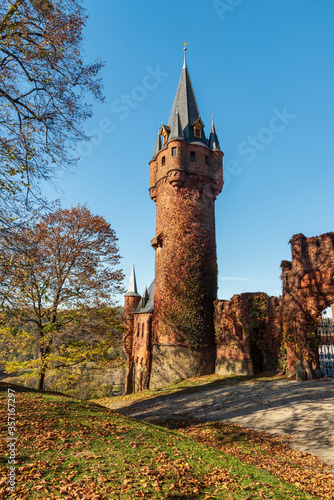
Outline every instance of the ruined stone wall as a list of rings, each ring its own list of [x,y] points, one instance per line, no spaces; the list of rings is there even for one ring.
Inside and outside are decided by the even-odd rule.
[[[292,375],[296,368],[297,361],[308,361],[312,363],[314,369],[319,367],[318,350],[319,341],[318,324],[322,310],[334,302],[334,232],[308,238],[301,234],[294,235],[290,241],[291,245],[292,261],[282,261],[283,301],[283,330],[284,340],[287,350],[288,370]]]
[[[281,305],[279,299],[260,293],[244,293],[240,295],[234,295],[231,300],[215,301],[215,327],[217,348],[216,373],[223,375],[227,374],[246,375],[268,371],[278,368],[279,363],[281,340]]]

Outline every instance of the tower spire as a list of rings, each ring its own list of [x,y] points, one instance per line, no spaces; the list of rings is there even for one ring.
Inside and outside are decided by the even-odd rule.
[[[212,122],[209,139],[209,148],[213,150],[221,150],[219,143],[218,137],[216,131],[214,123],[214,117],[212,113]]]
[[[135,269],[134,265],[133,263],[132,268],[130,278],[128,291],[126,295],[126,296],[135,295],[139,295],[138,293],[136,280]]]
[[[190,77],[186,61],[187,42],[184,42],[184,62],[174,101],[171,112],[168,124],[168,128],[172,129],[174,124],[178,108],[179,119],[183,129],[184,140],[189,143],[194,142],[199,142],[206,145],[207,143],[203,129],[204,125],[201,119]],[[194,125],[200,120],[200,133],[195,135]]]

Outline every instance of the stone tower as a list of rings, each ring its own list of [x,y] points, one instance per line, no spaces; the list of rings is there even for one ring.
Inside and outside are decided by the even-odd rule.
[[[203,122],[201,118],[187,67],[185,54],[183,67],[168,125],[161,125],[150,165],[150,196],[156,204],[156,234],[151,243],[156,252],[152,350],[152,361],[150,387],[159,387],[180,378],[215,373],[215,346],[213,317],[217,288],[217,269],[214,201],[223,188],[222,152],[220,148],[213,120],[209,137],[205,136]]]
[[[128,292],[125,296],[124,313],[124,323],[125,331],[123,337],[123,345],[126,356],[127,356],[128,364],[125,387],[125,394],[132,393],[134,389],[133,384],[133,362],[134,358],[133,354],[134,334],[134,312],[140,301],[141,297],[137,290],[137,286],[134,266],[133,264],[132,268]]]

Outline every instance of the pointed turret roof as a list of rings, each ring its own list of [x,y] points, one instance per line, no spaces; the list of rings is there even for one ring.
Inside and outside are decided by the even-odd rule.
[[[128,291],[126,295],[127,296],[140,296],[138,293],[136,280],[134,264],[133,264],[131,273],[130,278]]]
[[[175,120],[177,107],[178,109],[179,118],[185,139],[188,142],[198,142],[206,144],[207,143],[202,130],[202,137],[200,138],[195,137],[193,126],[200,117],[200,115],[195,96],[185,58],[177,90],[168,124],[168,125],[172,130]]]
[[[178,107],[176,107],[175,112],[174,120],[172,125],[171,130],[169,137],[169,140],[174,139],[179,139],[184,140],[184,136],[182,127],[180,119]]]
[[[160,129],[159,128],[158,136],[156,141],[152,158],[152,160],[155,160],[156,157],[160,150],[161,150],[162,146],[162,142],[160,133]]]
[[[204,132],[204,124],[201,118],[195,96],[186,62],[186,48],[185,48],[183,68],[181,74],[174,101],[168,123],[168,125],[162,125],[157,138],[151,162],[156,159],[156,157],[161,150],[167,147],[167,143],[171,140],[184,140],[188,143],[195,143],[204,145],[215,151],[221,151],[213,120],[209,138],[206,138]],[[163,143],[161,136],[163,134]]]
[[[154,303],[154,281],[153,281],[147,291],[147,300],[144,307],[142,307],[142,301],[139,301],[138,307],[134,310],[134,314],[146,313],[151,312],[153,311]]]
[[[213,150],[221,150],[218,139],[214,123],[213,115],[212,117],[212,122],[209,139],[209,148]]]

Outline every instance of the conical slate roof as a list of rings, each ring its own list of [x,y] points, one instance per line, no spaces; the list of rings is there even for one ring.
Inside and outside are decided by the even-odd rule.
[[[161,149],[162,145],[162,142],[160,133],[158,133],[158,136],[155,145],[154,151],[152,156],[152,160],[156,160],[155,159],[157,155]]]
[[[178,107],[176,107],[175,112],[174,120],[172,125],[171,130],[169,137],[169,140],[174,139],[179,139],[184,140],[184,136],[182,127],[180,119]]]
[[[136,280],[134,264],[133,264],[131,273],[130,278],[128,291],[126,295],[124,296],[136,296],[140,295],[138,293]]]
[[[212,122],[209,139],[209,148],[213,150],[219,150],[221,149],[219,143],[215,127],[213,117],[212,118]]]
[[[138,314],[145,313],[153,312],[154,304],[154,281],[153,281],[147,291],[147,300],[144,307],[142,307],[142,305],[141,300],[139,303],[137,307],[134,311],[134,314]]]
[[[188,142],[198,142],[207,144],[204,134],[202,130],[202,138],[195,137],[194,132],[193,125],[200,117],[200,115],[195,96],[185,59],[182,71],[177,90],[168,124],[168,126],[172,129],[174,124],[177,108],[178,110],[179,117],[185,140]]]
[[[198,143],[206,146],[213,150],[220,150],[220,146],[214,124],[212,123],[209,139],[206,138],[203,130],[204,124],[201,118],[195,96],[190,77],[186,62],[186,56],[185,56],[182,70],[168,124],[162,126],[159,132],[154,149],[153,156],[151,161],[156,159],[157,154],[166,146],[166,142],[174,139],[184,140],[188,143]],[[164,144],[162,144],[161,134],[163,133],[164,137]]]

